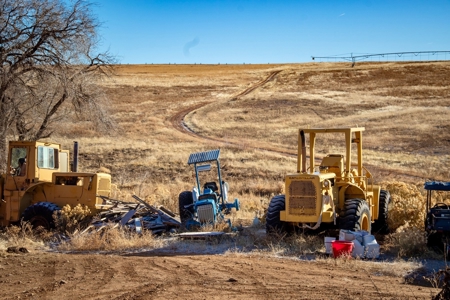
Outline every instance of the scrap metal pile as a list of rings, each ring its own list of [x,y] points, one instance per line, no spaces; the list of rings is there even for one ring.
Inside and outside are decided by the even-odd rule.
[[[181,225],[180,221],[176,219],[176,215],[163,207],[157,208],[147,203],[136,195],[132,197],[139,202],[126,202],[110,199],[106,197],[102,197],[106,205],[110,206],[108,209],[99,213],[98,217],[94,218],[90,226],[82,232],[87,232],[93,230],[99,231],[113,224],[113,227],[126,227],[139,233],[140,233],[144,230],[149,230],[154,234],[159,234],[169,232],[171,233],[176,232]]]

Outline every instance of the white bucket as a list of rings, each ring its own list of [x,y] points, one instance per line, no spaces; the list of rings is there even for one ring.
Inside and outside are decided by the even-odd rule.
[[[326,254],[331,254],[332,250],[331,242],[337,239],[334,237],[325,237],[324,240],[325,244]]]
[[[353,241],[355,238],[355,232],[348,230],[340,230],[339,236],[339,240],[346,241]]]
[[[352,252],[352,257],[358,258],[356,257],[363,258],[364,256],[364,250],[365,250],[363,245],[356,239],[352,241],[354,245]]]
[[[370,233],[364,230],[360,230],[358,231],[362,236],[369,235]]]
[[[346,232],[345,235],[345,240],[347,241],[351,241],[355,240],[355,236],[354,232],[350,231],[348,232]]]
[[[362,246],[364,242],[363,241],[363,236],[367,234],[367,232],[363,231],[356,231],[358,232],[353,232],[353,234],[355,238],[355,240],[357,240]]]
[[[374,236],[372,235],[367,235],[363,236],[363,245],[369,245],[367,244],[377,243]]]
[[[365,247],[366,254],[366,258],[378,258],[380,253],[380,246],[378,243],[374,242],[374,243],[367,244]]]
[[[357,238],[358,234],[359,233],[354,231],[342,229],[339,232],[339,240],[342,241],[348,241],[350,242]]]

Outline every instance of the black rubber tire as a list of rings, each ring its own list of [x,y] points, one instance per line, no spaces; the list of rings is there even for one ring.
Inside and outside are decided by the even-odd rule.
[[[372,229],[374,233],[386,234],[389,233],[388,220],[389,205],[391,200],[391,197],[389,192],[385,190],[381,190],[380,192],[379,201],[379,215],[377,220],[375,220],[372,226]]]
[[[442,233],[436,232],[432,232],[427,235],[427,245],[428,247],[433,249],[435,252],[439,253],[443,253],[444,247],[443,249],[444,244],[443,241],[443,237]]]
[[[54,212],[61,210],[57,205],[49,202],[39,202],[26,208],[22,215],[22,219],[30,223],[34,229],[40,226],[48,230],[55,228],[55,223],[53,217]]]
[[[192,207],[185,209],[184,207],[187,205],[193,204],[193,195],[191,191],[184,191],[179,194],[179,209],[180,219],[182,223],[184,223],[188,220],[191,219],[194,213],[194,208]]]
[[[444,234],[445,233],[437,232],[434,231],[427,234],[427,247],[432,250],[436,253],[440,255],[444,255],[444,256],[447,260],[450,256],[450,237],[448,233]]]
[[[371,233],[371,223],[370,210],[368,204],[364,200],[360,199],[347,199],[344,204],[344,209],[339,220],[339,228],[352,231],[365,230]]]
[[[285,210],[285,195],[277,195],[272,198],[269,204],[267,213],[266,218],[266,234],[282,234],[287,233],[287,223],[280,220],[280,212]]]

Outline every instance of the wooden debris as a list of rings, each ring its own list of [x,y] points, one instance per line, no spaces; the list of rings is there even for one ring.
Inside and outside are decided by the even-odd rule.
[[[164,207],[165,206],[160,206],[159,209],[163,211],[165,213],[172,217],[173,217],[177,216],[172,212]]]
[[[154,207],[138,197],[139,196],[133,195],[132,197],[137,200],[145,206],[152,211],[156,213],[160,216],[164,223],[166,223],[174,225],[181,226],[181,222],[173,218],[169,215],[163,211]]]
[[[158,234],[166,232],[171,232],[181,226],[181,222],[175,218],[175,214],[169,210],[163,207],[157,208],[149,204],[137,196],[133,195],[133,198],[137,200],[140,203],[130,202],[124,202],[117,200],[107,198],[109,197],[101,196],[103,202],[101,206],[105,210],[99,213],[97,217],[92,221],[91,225],[79,234],[85,234],[94,230],[98,232],[109,226],[118,227],[118,226],[125,227],[140,233],[144,230],[151,230],[153,234]]]
[[[131,210],[124,214],[124,215],[120,221],[120,225],[122,226],[126,225],[131,218],[135,215],[136,211],[137,210]]]
[[[213,238],[217,238],[221,237],[226,233],[222,232],[186,232],[176,235],[180,238],[184,239],[201,240],[205,240]]]

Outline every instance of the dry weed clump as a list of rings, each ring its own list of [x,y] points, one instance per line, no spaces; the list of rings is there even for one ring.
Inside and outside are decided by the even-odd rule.
[[[54,213],[53,217],[57,231],[61,232],[72,233],[76,230],[80,230],[86,228],[89,224],[91,220],[90,216],[91,212],[87,206],[83,206],[79,204],[73,208],[67,204],[58,212]]]
[[[406,225],[403,227],[398,228],[396,232],[387,236],[386,241],[386,248],[391,252],[398,253],[396,254],[400,257],[408,256],[409,257],[415,257],[422,256],[428,252],[427,243],[427,237],[426,232],[422,229],[417,228],[413,227],[409,227]]]
[[[109,252],[114,251],[121,251],[146,248],[155,248],[162,247],[165,241],[155,238],[149,231],[145,231],[140,234],[134,231],[130,231],[125,228],[120,228],[111,223],[111,225],[103,228],[97,231],[83,234],[75,234],[71,236],[69,240],[62,242],[57,248],[62,251],[105,251]]]
[[[391,231],[395,231],[401,227],[404,228],[411,227],[423,229],[426,211],[426,204],[423,192],[416,185],[396,181],[392,182],[387,182],[380,184],[391,193],[391,203],[389,207],[389,213],[388,224]]]
[[[382,183],[383,187],[391,193],[391,202],[389,206],[389,216],[388,221],[389,227],[392,233],[386,239],[386,249],[391,252],[395,253],[399,256],[422,256],[428,252],[427,245],[427,235],[424,229],[424,222],[426,211],[426,204],[424,194],[417,185],[409,184],[402,182],[395,181]]]
[[[284,192],[284,182],[282,182],[271,180],[264,180],[258,179],[260,180],[250,179],[252,180],[247,179],[247,180],[238,182],[233,186],[233,190],[237,191],[237,193],[242,194],[253,194],[262,197],[269,197],[280,194]],[[250,175],[249,178],[253,178]]]
[[[286,256],[290,256],[294,255],[298,256],[316,253],[317,252],[322,252],[324,249],[323,237],[314,235],[295,234],[291,236],[281,236],[283,235],[275,236],[268,236],[264,241],[266,248],[270,252],[277,255]]]
[[[189,190],[187,187],[180,182],[173,182],[171,183],[160,183],[149,185],[142,189],[142,194],[147,196],[143,198],[150,204],[157,206],[163,206],[176,214],[178,211],[178,201],[179,195],[182,191]]]
[[[171,183],[163,182],[149,183],[141,182],[140,184],[136,184],[136,188],[127,189],[126,186],[129,182],[125,182],[120,188],[117,184],[112,184],[112,193],[111,198],[113,199],[130,202],[136,202],[131,196],[136,195],[143,199],[148,203],[157,207],[162,206],[176,214],[178,211],[178,197],[181,192],[189,189],[185,183],[177,182],[169,182]]]
[[[240,203],[240,209],[237,213],[237,217],[243,219],[252,220],[256,217],[260,219],[264,216],[268,206],[270,200],[268,198],[255,195],[251,193],[247,193],[249,194],[244,194],[240,195],[239,199]]]
[[[250,227],[242,230],[240,234],[233,238],[233,243],[226,252],[228,254],[240,254],[249,253],[262,255],[288,257],[296,257],[323,252],[324,248],[323,237],[298,234],[287,236],[285,234],[273,235],[268,236],[261,233],[261,230],[257,227]]]
[[[207,232],[215,231],[218,232],[230,232],[231,230],[230,225],[226,220],[220,220],[215,224],[207,224],[200,226],[196,228],[191,229],[190,231]]]
[[[32,226],[27,222],[23,222],[16,226],[9,226],[4,228],[0,233],[0,248],[7,249],[5,248],[12,247],[39,248],[44,247],[44,242],[51,239],[51,234],[46,231],[39,231],[33,230]]]

